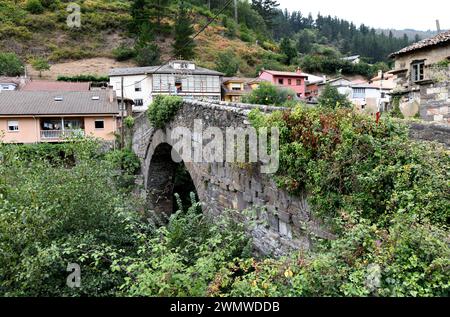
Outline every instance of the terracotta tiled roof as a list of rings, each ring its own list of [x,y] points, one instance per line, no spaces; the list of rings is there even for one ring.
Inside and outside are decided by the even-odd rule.
[[[264,70],[264,72],[266,72],[275,76],[283,76],[300,77],[305,78],[309,77],[307,75],[303,73],[291,72],[276,71],[270,70]]]
[[[450,43],[450,31],[446,31],[439,34],[433,37],[420,41],[391,54],[390,57],[393,57],[411,52],[417,50],[429,47],[446,43]]]
[[[41,81],[31,81],[25,85],[22,89],[24,91],[89,91],[90,87],[90,83],[86,82],[73,82],[51,81]]]

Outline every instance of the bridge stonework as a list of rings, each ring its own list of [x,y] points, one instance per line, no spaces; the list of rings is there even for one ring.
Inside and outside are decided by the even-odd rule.
[[[259,168],[241,167],[233,163],[184,163],[192,179],[205,213],[213,217],[219,215],[225,210],[234,210],[238,221],[246,221],[244,210],[255,210],[258,220],[250,231],[253,237],[255,249],[262,254],[280,256],[294,250],[311,248],[313,237],[329,238],[333,237],[321,222],[313,217],[305,195],[295,198],[277,187],[270,175],[260,173]],[[171,210],[173,203],[173,191],[174,165],[169,154],[172,148],[171,139],[165,131],[153,128],[144,113],[136,118],[133,132],[133,149],[142,161],[142,173],[148,201],[151,209],[157,211]],[[227,127],[244,128],[249,126],[248,114],[252,108],[258,108],[265,112],[272,112],[276,108],[270,107],[218,102],[213,104],[199,101],[185,101],[175,118],[166,127],[170,130],[176,127],[185,127],[193,131],[194,120],[203,120],[203,128],[220,127],[224,132]]]

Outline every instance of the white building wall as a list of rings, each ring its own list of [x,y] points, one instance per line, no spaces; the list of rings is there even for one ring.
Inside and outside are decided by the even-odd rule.
[[[124,98],[135,100],[142,99],[143,101],[143,106],[134,106],[132,111],[142,112],[147,110],[152,101],[152,81],[150,76],[144,75],[131,75],[127,76],[123,76],[124,80]],[[121,76],[111,76],[110,79],[110,85],[112,85],[117,97],[121,98]],[[141,91],[136,91],[136,83],[140,83]]]

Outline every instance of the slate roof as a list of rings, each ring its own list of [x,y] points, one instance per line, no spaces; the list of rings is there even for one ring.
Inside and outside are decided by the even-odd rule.
[[[393,57],[409,53],[417,50],[434,46],[441,45],[446,43],[450,43],[450,29],[449,31],[443,32],[433,37],[420,41],[391,54],[390,57]]]
[[[25,91],[86,91],[90,90],[90,82],[73,82],[51,81],[41,81],[30,81],[20,90]]]
[[[109,75],[110,77],[115,76],[145,75],[150,74],[171,74],[175,72],[175,69],[171,67],[170,63],[160,66],[137,67],[125,68],[114,68],[110,70]],[[190,74],[195,75],[208,75],[223,76],[224,74],[216,71],[196,66],[195,70],[189,70]]]
[[[110,91],[103,91],[66,92],[52,92],[16,91],[4,91],[0,92],[0,115],[70,115],[109,114],[118,114],[118,104],[116,100],[110,101]],[[55,98],[62,98],[62,101],[56,101]],[[99,97],[99,100],[93,100],[93,97]]]

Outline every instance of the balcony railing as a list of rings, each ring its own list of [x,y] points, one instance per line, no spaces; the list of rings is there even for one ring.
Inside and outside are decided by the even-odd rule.
[[[85,131],[80,129],[76,130],[41,130],[41,139],[44,140],[59,140],[70,137],[84,137],[85,135]]]

